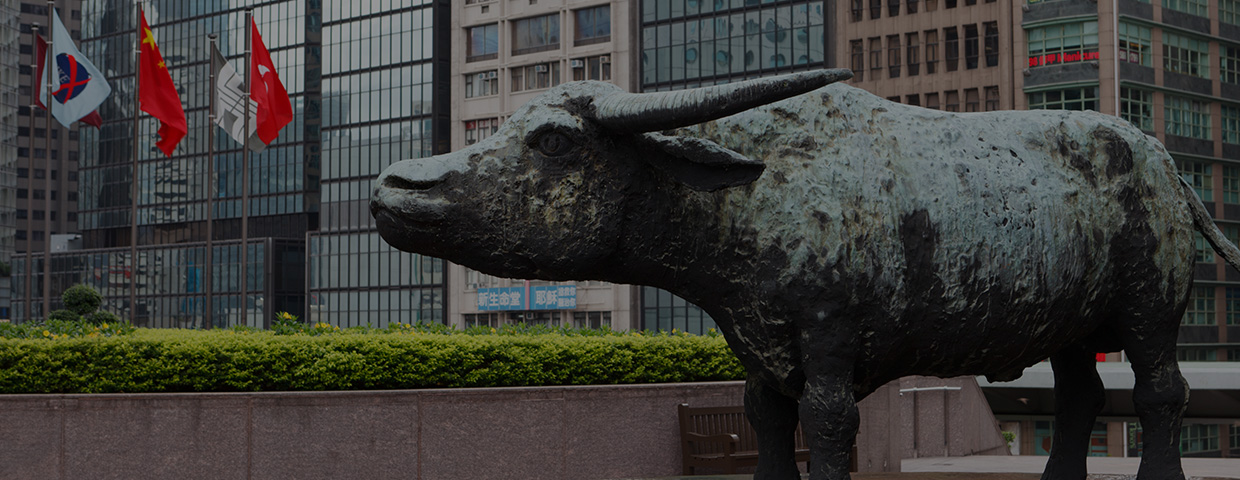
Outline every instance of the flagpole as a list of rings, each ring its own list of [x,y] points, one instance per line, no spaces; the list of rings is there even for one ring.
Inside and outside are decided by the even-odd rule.
[[[217,81],[214,62],[215,53],[217,49],[216,42],[217,34],[208,34],[209,50],[209,104],[207,173],[206,206],[207,213],[206,238],[205,289],[206,303],[204,308],[206,317],[205,328],[210,329],[213,325],[213,287],[212,283],[213,253],[213,223],[214,217],[213,202],[215,182],[214,177],[214,151],[216,120],[216,97]]]
[[[139,143],[140,91],[140,80],[141,46],[142,34],[141,27],[142,9],[140,0],[135,0],[135,54],[136,58],[134,64],[133,116],[132,121],[133,134],[132,155],[131,191],[130,270],[129,300],[130,312],[130,322],[137,322],[136,283],[138,272],[137,246],[138,240],[138,183],[139,171],[138,167],[140,142]]]
[[[241,268],[241,325],[248,325],[248,287],[247,283],[248,271],[248,223],[249,165],[250,149],[248,145],[250,134],[250,122],[251,110],[250,101],[252,90],[252,40],[253,18],[252,9],[246,7],[245,43],[244,62],[246,72],[244,76],[245,103],[244,136],[242,161],[241,237],[241,250],[240,254]]]
[[[41,95],[42,89],[38,87],[43,78],[36,78],[32,84],[33,90],[31,97],[29,117],[30,121],[29,150],[27,157],[28,173],[28,195],[27,199],[28,211],[33,211],[33,181],[33,172],[35,168],[33,155],[34,147],[34,140],[33,129],[36,124],[35,113],[37,106],[35,99]],[[32,215],[28,215],[25,225],[26,229],[25,261],[26,265],[25,272],[25,321],[33,321],[32,293],[33,289],[32,281],[33,219]],[[38,71],[38,63],[45,60],[37,57],[38,47],[38,35],[39,25],[33,24],[32,30],[31,73]],[[49,53],[45,48],[44,57]]]
[[[52,68],[54,64],[50,62],[43,70],[47,73],[49,98],[46,103],[47,108],[45,146],[45,166],[44,189],[45,194],[44,203],[46,209],[44,225],[44,257],[43,292],[43,314],[46,319],[50,311],[50,294],[51,272],[50,264],[51,244],[51,223],[50,219],[52,211],[50,174],[51,168],[51,135],[53,127],[53,110],[54,100],[52,96]],[[53,26],[53,16],[55,12],[55,0],[47,0],[49,28]],[[50,61],[54,51],[53,45],[55,33],[55,28],[50,28],[47,53]],[[70,38],[61,41],[72,41]]]

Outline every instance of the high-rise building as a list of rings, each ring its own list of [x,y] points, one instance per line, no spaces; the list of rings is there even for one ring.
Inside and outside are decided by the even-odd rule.
[[[20,35],[20,18],[18,14],[18,0],[0,0],[0,321],[6,321],[10,318],[11,298],[11,257],[15,251],[16,223],[16,167],[18,160],[18,115],[20,99],[19,93]]]
[[[446,314],[445,267],[442,260],[397,251],[379,237],[368,207],[375,179],[384,168],[397,161],[445,152],[449,149],[449,31],[450,1],[444,0],[404,2],[326,2],[323,9],[321,86],[322,110],[321,228],[309,236],[309,320],[343,326],[366,326],[383,327],[390,323],[443,322]]]
[[[517,108],[550,88],[567,81],[590,80],[610,82],[632,92],[636,86],[636,67],[633,63],[631,2],[599,0],[549,0],[530,1],[470,0],[454,3],[451,33],[452,44],[458,47],[451,51],[452,150],[461,148],[490,136]],[[497,278],[451,263],[447,267],[448,323],[461,327],[522,323],[554,326],[607,327],[623,330],[636,327],[633,321],[634,287],[593,281],[573,282],[552,282]]]
[[[215,136],[215,158],[207,158],[208,116],[209,52],[207,34],[219,34],[218,47],[235,64],[241,63],[245,34],[245,5],[207,2],[143,2],[147,18],[180,95],[188,120],[189,132],[170,158],[154,147],[159,121],[142,114],[136,139],[133,122],[137,9],[134,3],[88,0],[81,5],[82,53],[102,69],[114,91],[99,109],[104,124],[100,130],[82,129],[83,149],[75,178],[79,187],[71,191],[80,209],[74,223],[81,227],[83,250],[52,254],[51,303],[55,309],[62,291],[75,283],[89,283],[104,293],[106,307],[142,326],[204,326],[206,281],[212,282],[212,325],[240,324],[244,307],[248,324],[261,326],[278,310],[300,312],[304,303],[304,232],[318,225],[319,115],[318,81],[320,16],[315,2],[290,1],[255,2],[254,17],[293,104],[294,119],[264,152],[250,156],[249,242],[247,248],[247,291],[244,302],[240,294],[241,146],[222,133]],[[16,318],[42,318],[42,258],[34,262],[31,309],[17,308]],[[136,258],[131,254],[133,159],[135,147],[139,158]],[[207,193],[214,189],[213,255],[210,278],[206,278]],[[24,262],[16,261],[14,291],[24,291]],[[137,286],[136,302],[129,301],[131,279]],[[61,10],[62,19],[77,18],[76,11]],[[214,161],[214,177],[207,177],[207,161]]]

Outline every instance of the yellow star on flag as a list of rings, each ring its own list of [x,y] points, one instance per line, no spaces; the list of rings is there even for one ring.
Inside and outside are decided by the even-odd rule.
[[[142,44],[145,45],[149,44],[153,50],[156,48],[154,39],[150,29],[146,28],[143,32]]]

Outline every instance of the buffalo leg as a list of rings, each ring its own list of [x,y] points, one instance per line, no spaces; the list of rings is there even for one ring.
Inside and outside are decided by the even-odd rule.
[[[850,478],[850,451],[858,430],[860,419],[854,395],[852,376],[853,367],[851,363],[839,358],[806,359],[805,366],[807,380],[799,405],[801,423],[810,451],[809,471],[811,480],[846,480]]]
[[[1187,383],[1181,375],[1175,355],[1176,332],[1172,330],[1153,335],[1143,332],[1129,332],[1125,337],[1125,347],[1135,378],[1133,393],[1134,406],[1143,430],[1142,445],[1143,450],[1138,476],[1141,480],[1183,479],[1179,448],[1182,418],[1187,405],[1189,391]]]
[[[1055,412],[1055,430],[1053,435],[1052,450],[1042,477],[1043,480],[1083,480],[1087,477],[1086,459],[1089,449],[1091,432],[1097,415],[1104,405],[1105,399],[1104,387],[1098,374],[1093,353],[1077,346],[1070,346],[1050,357],[1054,376]]]
[[[746,382],[745,399],[745,409],[747,418],[755,430],[759,451],[758,464],[754,476],[754,480],[786,480],[799,478],[799,472],[795,460],[795,432],[798,421],[797,400],[782,394],[754,375],[749,375]]]

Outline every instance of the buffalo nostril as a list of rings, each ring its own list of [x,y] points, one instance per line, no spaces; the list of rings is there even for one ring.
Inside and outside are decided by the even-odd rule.
[[[412,180],[395,175],[387,175],[382,182],[382,187],[401,190],[427,190],[435,186],[440,183],[441,179],[419,180]]]

